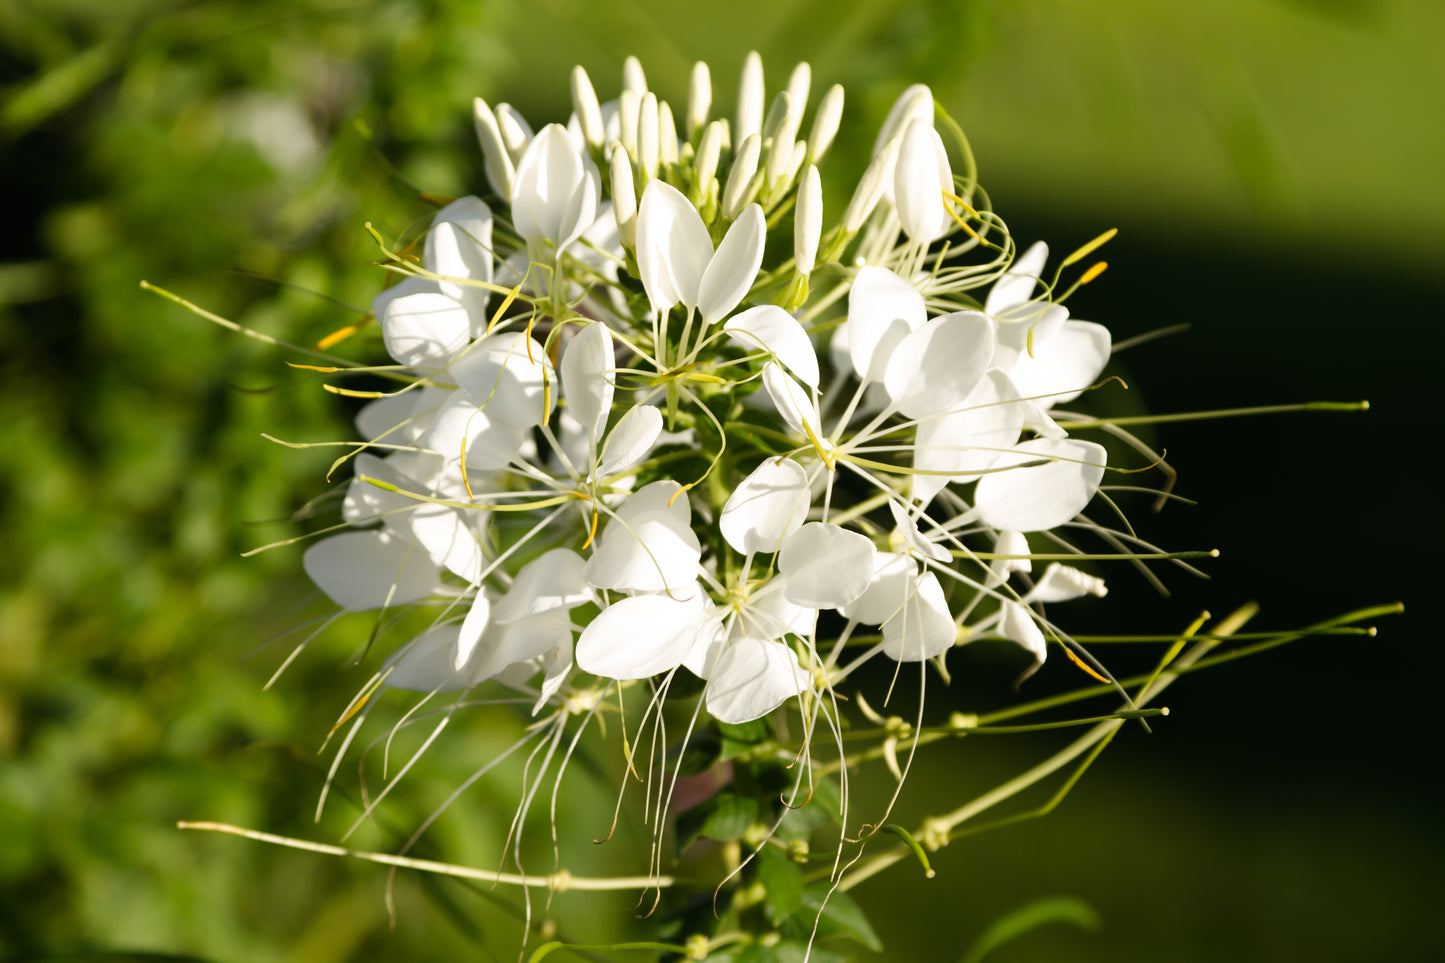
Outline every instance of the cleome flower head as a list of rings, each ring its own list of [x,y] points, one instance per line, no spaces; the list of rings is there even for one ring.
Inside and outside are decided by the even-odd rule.
[[[339,528],[312,543],[302,559],[309,577],[344,612],[389,612],[406,633],[392,647],[348,714],[360,724],[379,690],[521,696],[549,739],[635,689],[655,747],[676,704],[697,727],[747,725],[783,710],[801,725],[805,760],[815,732],[843,733],[842,686],[865,664],[947,675],[953,649],[984,637],[1013,642],[1032,673],[1056,647],[1099,679],[1054,617],[1057,604],[1107,591],[1100,576],[1065,563],[1090,538],[1119,558],[1154,548],[1094,508],[1111,463],[1104,430],[1147,453],[1141,442],[1074,409],[1099,385],[1113,345],[1106,327],[1069,317],[1068,295],[1100,274],[1100,263],[1071,274],[1102,240],[1068,256],[1050,275],[1043,243],[1021,253],[977,183],[971,154],[926,87],[907,88],[881,125],[867,170],[831,193],[829,150],[847,111],[841,86],[824,91],[809,117],[811,73],[803,64],[769,100],[759,58],[745,65],[735,116],[714,117],[710,70],[696,67],[686,101],[673,108],[630,59],[620,88],[600,95],[580,66],[570,78],[575,114],[535,127],[509,106],[473,105],[490,192],[447,202],[425,228],[420,259],[382,248],[390,279],[371,305],[395,385],[360,410]],[[852,197],[843,211],[824,211],[827,196]]]

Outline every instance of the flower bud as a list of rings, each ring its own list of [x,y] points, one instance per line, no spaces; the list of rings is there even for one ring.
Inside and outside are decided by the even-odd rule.
[[[644,94],[638,107],[637,126],[637,157],[644,184],[657,176],[659,156],[658,107],[656,96],[650,91]]]
[[[803,275],[809,274],[813,269],[821,235],[823,207],[821,180],[817,167],[810,164],[805,170],[798,188],[794,219],[794,259],[797,272]]]
[[[799,62],[795,67],[790,77],[787,88],[793,107],[800,115],[805,112],[811,86],[811,66],[806,62]]]
[[[763,192],[766,197],[775,197],[787,188],[800,117],[793,107],[790,96],[785,92],[778,95],[785,113],[772,138],[766,165]]]
[[[916,119],[907,125],[900,144],[894,179],[895,204],[902,228],[913,242],[923,244],[930,243],[947,233],[951,220],[944,204],[944,191],[953,192],[953,182],[951,168],[941,139],[930,123]]]
[[[637,57],[630,55],[623,62],[623,89],[632,91],[639,100],[648,89],[645,74],[641,64]]]
[[[473,100],[474,125],[484,156],[486,176],[493,190],[500,196],[510,199],[515,172],[515,165],[504,143],[496,116],[484,100],[478,97]]]
[[[843,227],[846,234],[853,235],[858,232],[876,207],[891,179],[890,175],[896,162],[898,143],[896,139],[887,143],[881,152],[876,154],[861,179],[844,214]]]
[[[740,81],[734,138],[739,144],[750,135],[761,131],[765,96],[763,66],[759,54],[754,50],[748,54],[744,62]]]
[[[876,138],[873,153],[875,158],[893,138],[902,134],[912,120],[923,120],[931,126],[934,118],[933,96],[931,90],[926,85],[918,84],[906,89],[895,102],[885,119]]]
[[[637,143],[638,121],[640,106],[640,94],[630,89],[624,88],[619,95],[618,108],[619,136],[622,145],[629,155],[636,157],[638,147]]]
[[[605,136],[604,126],[599,104],[595,90],[585,69],[580,65],[574,67],[571,77],[571,90],[574,110],[577,116],[585,142],[592,148],[601,147]]]
[[[708,186],[715,178],[720,157],[724,132],[724,122],[714,121],[703,129],[695,161],[695,176],[696,192],[695,201],[699,201],[708,195]]]
[[[687,136],[689,141],[693,141],[707,121],[712,99],[712,90],[709,66],[704,62],[700,61],[694,64],[690,79],[687,114]]]
[[[609,145],[610,187],[614,213],[621,242],[626,248],[636,248],[636,225],[637,203],[635,186],[631,162],[626,151],[619,142],[614,141]]]
[[[761,152],[761,136],[754,132],[745,139],[733,161],[725,187],[722,200],[722,215],[728,219],[734,219],[751,199],[756,187],[753,183]]]
[[[661,100],[658,105],[658,128],[659,160],[662,165],[674,165],[678,163],[679,157],[678,151],[679,145],[675,119],[669,103]]]
[[[829,150],[839,128],[844,104],[844,88],[836,83],[826,93],[818,105],[808,139],[810,147],[810,160],[814,163],[819,163]]]
[[[495,112],[502,140],[510,157],[514,164],[519,161],[533,137],[533,132],[521,114],[509,104],[503,103],[498,105]]]

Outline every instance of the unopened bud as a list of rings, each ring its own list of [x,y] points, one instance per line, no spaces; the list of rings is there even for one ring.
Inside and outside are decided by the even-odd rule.
[[[574,67],[571,77],[571,90],[574,110],[577,116],[585,142],[591,147],[596,148],[602,145],[605,135],[604,125],[599,104],[595,90],[585,69],[579,65]]]
[[[720,157],[725,124],[715,121],[704,127],[699,144],[695,162],[697,193],[696,201],[706,197],[708,186],[715,178]]]
[[[896,139],[887,143],[881,152],[876,155],[862,176],[845,212],[842,227],[847,235],[855,235],[867,220],[882,197],[895,165],[898,143]]]
[[[934,115],[934,104],[931,89],[925,85],[919,84],[908,87],[898,98],[885,118],[875,142],[873,153],[876,158],[889,141],[902,134],[912,120],[922,120],[932,126]]]
[[[700,61],[694,64],[690,79],[687,114],[687,136],[689,141],[694,141],[700,129],[707,123],[712,101],[712,91],[710,69],[705,62]]]
[[[515,166],[505,146],[496,116],[484,100],[478,97],[473,100],[474,126],[484,157],[486,175],[492,188],[499,196],[510,200],[515,172]]]
[[[809,274],[813,269],[821,235],[823,212],[823,201],[820,175],[816,166],[810,164],[805,170],[799,184],[794,215],[794,259],[797,272],[803,275]]]
[[[678,139],[675,119],[669,103],[661,100],[658,105],[658,125],[659,159],[663,165],[675,165],[679,160],[678,147]]]
[[[657,176],[659,157],[658,106],[656,96],[650,91],[644,94],[638,107],[637,130],[637,157],[644,184]]]
[[[786,89],[790,96],[793,107],[800,115],[805,112],[811,88],[811,66],[806,62],[800,62],[795,67],[791,75]]]
[[[730,220],[735,219],[750,200],[757,186],[754,182],[761,153],[761,135],[754,132],[744,140],[732,164],[722,198],[722,212],[724,217]]]
[[[645,74],[641,64],[636,56],[629,55],[623,62],[623,89],[632,91],[639,100],[648,88]]]
[[[765,96],[763,66],[760,55],[754,51],[749,53],[745,59],[740,80],[734,138],[739,144],[750,135],[761,131]]]
[[[827,91],[818,105],[808,139],[810,147],[810,158],[813,163],[819,163],[829,150],[839,128],[844,104],[844,88],[836,83]]]
[[[609,157],[610,189],[620,241],[626,248],[635,248],[637,203],[635,183],[630,159],[626,151],[619,142],[613,141],[610,147]]]
[[[620,92],[618,103],[619,136],[622,145],[629,155],[637,156],[637,137],[640,94],[630,89],[625,88]]]
[[[533,132],[519,111],[503,102],[497,106],[495,114],[503,143],[513,163],[517,163],[533,137]]]

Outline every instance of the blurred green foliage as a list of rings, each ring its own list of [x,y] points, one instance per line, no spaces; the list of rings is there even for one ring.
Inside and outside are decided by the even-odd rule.
[[[1434,278],[1445,260],[1445,143],[1433,118],[1445,80],[1433,49],[1444,27],[1441,4],[1339,0],[1234,0],[1204,5],[1046,0],[739,1],[727,4],[478,0],[12,0],[0,4],[0,176],[7,207],[0,271],[0,959],[96,959],[137,950],[214,960],[512,958],[520,924],[485,891],[402,875],[395,932],[383,911],[383,871],[234,840],[177,833],[175,819],[215,818],[304,837],[336,839],[356,810],[342,799],[320,830],[309,822],[324,763],[314,752],[369,667],[351,667],[368,627],[352,624],[302,657],[275,690],[261,689],[291,643],[254,650],[315,610],[293,548],[242,559],[238,553],[302,530],[290,516],[321,491],[328,456],[267,445],[262,430],[298,441],[345,437],[347,408],[274,350],[219,329],[138,288],[144,278],[247,326],[305,345],[357,319],[384,281],[362,222],[398,237],[430,210],[415,190],[453,196],[482,185],[467,109],[472,95],[513,102],[536,121],[566,115],[567,68],[581,61],[607,91],[626,53],[639,53],[655,87],[680,95],[692,60],[709,58],[724,108],[743,53],[759,48],[775,80],[798,58],[849,89],[847,135],[825,174],[859,170],[877,118],[907,82],[927,81],[969,132],[998,206],[1032,224],[1083,224],[1076,242],[1118,222],[1188,245],[1210,237],[1247,254],[1265,279],[1306,258],[1398,294],[1403,276]],[[1403,960],[1431,941],[1406,935],[1439,844],[1421,846],[1379,807],[1351,834],[1323,809],[1276,833],[1273,823],[1223,826],[1183,785],[1104,766],[1104,787],[1042,823],[938,854],[940,878],[923,887],[896,875],[859,889],[892,959],[927,958],[965,946],[1003,913],[1059,887],[1086,897],[1104,912],[1102,936],[1062,930],[1000,950],[1001,959],[1183,959],[1303,957],[1318,907],[1350,907],[1372,923],[1355,943],[1321,928],[1313,953],[1363,959],[1392,937]],[[483,713],[394,798],[365,845],[394,848],[480,760],[517,737],[515,718]],[[417,853],[495,863],[519,772],[512,768],[424,839]],[[913,784],[916,807],[1016,770],[1019,749],[988,747],[964,771]],[[600,942],[629,932],[631,901],[566,895],[553,910]],[[566,804],[584,815],[612,796],[607,775],[576,768]],[[625,840],[577,856],[579,870],[640,851]],[[1239,339],[1261,320],[1230,305],[1219,324]],[[379,354],[374,335],[362,334],[349,350]],[[1324,337],[1319,326],[1278,338]],[[1390,318],[1415,307],[1399,294]]]

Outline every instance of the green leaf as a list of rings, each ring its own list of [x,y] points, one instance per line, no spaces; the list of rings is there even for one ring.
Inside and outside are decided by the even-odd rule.
[[[1074,897],[1061,896],[1041,899],[1023,906],[998,919],[983,932],[958,963],[978,963],[996,948],[1042,926],[1052,923],[1071,923],[1090,933],[1096,932],[1102,925],[1102,918],[1090,905]]]
[[[841,805],[841,798],[838,785],[830,779],[819,778],[814,786],[812,797],[784,814],[776,835],[782,841],[807,840],[814,830],[838,821]]]
[[[814,919],[817,919],[817,940],[833,937],[846,937],[856,941],[874,952],[881,952],[884,946],[859,906],[845,891],[837,890],[828,895],[831,884],[824,879],[805,886],[801,901],[803,909],[781,928],[790,935],[799,935],[805,938],[812,932]]]
[[[758,854],[757,880],[767,894],[764,904],[765,913],[770,923],[775,927],[794,915],[801,908],[804,886],[800,867],[775,847],[764,847]]]
[[[740,838],[759,818],[759,805],[755,798],[724,790],[679,815],[677,822],[678,848],[682,851],[700,836],[724,842]]]
[[[718,728],[722,738],[721,760],[728,760],[751,751],[773,736],[772,724],[765,718],[741,724],[719,723]]]

